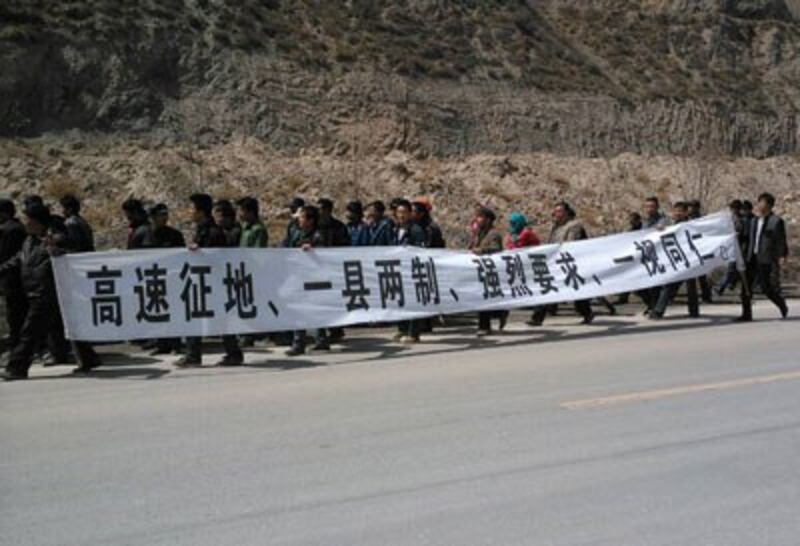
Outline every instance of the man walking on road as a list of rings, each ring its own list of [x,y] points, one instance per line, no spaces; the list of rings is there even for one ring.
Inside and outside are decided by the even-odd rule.
[[[752,321],[752,288],[757,278],[765,296],[777,306],[783,318],[788,316],[788,307],[781,293],[780,280],[780,271],[788,262],[788,248],[786,230],[784,220],[773,212],[775,197],[767,192],[759,196],[756,206],[757,218],[750,223],[748,241],[744,253],[746,265],[746,281],[742,288],[742,314],[736,321]]]

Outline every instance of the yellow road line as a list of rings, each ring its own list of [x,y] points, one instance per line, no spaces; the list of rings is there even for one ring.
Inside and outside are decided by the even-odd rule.
[[[670,397],[703,392],[724,390],[788,380],[800,379],[800,371],[794,371],[777,374],[755,377],[712,383],[700,384],[663,389],[637,392],[598,398],[578,400],[565,402],[560,405],[561,408],[571,410],[584,409],[609,405],[653,400]]]

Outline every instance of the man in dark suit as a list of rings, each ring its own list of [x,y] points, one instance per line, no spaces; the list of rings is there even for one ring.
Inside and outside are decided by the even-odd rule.
[[[752,288],[756,279],[758,279],[764,295],[778,307],[784,319],[788,314],[788,307],[781,294],[780,281],[780,269],[788,262],[788,248],[785,224],[782,218],[773,213],[775,197],[768,193],[764,193],[759,196],[756,206],[757,216],[750,224],[746,247],[743,251],[746,267],[746,282],[742,288],[742,314],[736,321],[745,322],[752,320]]]

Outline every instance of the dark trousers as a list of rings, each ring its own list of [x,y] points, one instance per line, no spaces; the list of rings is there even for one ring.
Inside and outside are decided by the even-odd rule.
[[[296,349],[305,350],[306,344],[306,330],[298,330],[293,332],[293,339],[292,346]],[[315,343],[323,343],[327,341],[327,330],[323,328],[315,330],[315,336],[314,334]]]
[[[156,348],[163,351],[173,351],[178,352],[181,348],[181,338],[159,338],[156,342]]]
[[[676,282],[661,287],[658,298],[653,309],[654,312],[659,316],[663,315],[669,305],[677,294],[683,282]],[[697,279],[690,279],[685,282],[687,287],[688,305],[688,310],[689,316],[694,317],[699,316],[699,310],[698,287]]]
[[[50,352],[56,361],[64,361],[69,353],[69,345],[64,337],[57,304],[54,298],[29,298],[28,303],[28,308],[20,330],[18,343],[12,347],[7,364],[7,370],[14,373],[27,374],[34,354],[44,336]]]
[[[28,308],[27,300],[24,294],[20,293],[9,293],[5,296],[6,306],[6,317],[9,333],[9,346],[14,347],[19,343],[21,331],[23,326]]]
[[[87,342],[77,341],[73,341],[71,345],[77,361],[81,366],[90,367],[95,367],[100,365],[101,361],[99,356],[96,352],[91,344]]]
[[[780,279],[780,268],[778,264],[759,264],[757,260],[753,260],[746,266],[746,283],[742,285],[742,315],[747,318],[752,318],[752,289],[757,279],[763,292],[770,301],[778,307],[783,315],[786,311],[786,303],[781,294]]]
[[[238,338],[234,335],[222,336],[222,341],[225,352],[227,356],[242,359],[243,355],[238,343]],[[202,338],[198,337],[190,337],[186,339],[186,350],[185,355],[189,358],[195,360],[200,360],[202,357]]]
[[[418,338],[422,329],[423,324],[421,320],[411,320],[407,321],[401,321],[398,325],[398,331],[402,334],[409,337]]]
[[[709,303],[712,301],[712,293],[711,284],[708,279],[709,278],[705,275],[698,277],[698,282],[700,290],[701,297],[704,302]]]
[[[506,319],[510,313],[509,311],[502,310],[498,311],[484,311],[478,313],[478,329],[481,330],[491,331],[492,327],[491,322],[492,319]]]
[[[716,288],[718,294],[722,295],[727,288],[734,289],[739,280],[739,273],[735,263],[731,263],[728,267],[725,274],[720,281]]]
[[[588,319],[594,315],[591,308],[591,300],[578,300],[573,303],[575,311],[585,319]],[[536,307],[532,315],[532,322],[543,323],[548,311],[548,306]]]

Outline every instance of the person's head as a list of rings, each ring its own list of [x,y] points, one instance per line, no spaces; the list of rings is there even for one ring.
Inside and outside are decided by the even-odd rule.
[[[169,211],[167,205],[163,203],[159,203],[149,209],[148,214],[151,224],[152,225],[157,228],[161,228],[167,225],[169,220]]]
[[[522,213],[518,212],[513,212],[509,218],[509,231],[513,234],[517,235],[524,230],[528,223],[527,219]]]
[[[195,193],[190,196],[189,200],[191,203],[191,215],[192,221],[197,223],[212,219],[213,200],[210,195],[203,193]]]
[[[390,216],[396,221],[396,213],[398,206],[401,201],[404,201],[404,199],[399,197],[395,197],[390,201],[389,208],[390,212]]]
[[[15,205],[13,201],[9,199],[2,198],[0,201],[0,220],[5,221],[12,218],[16,215],[16,209]]]
[[[144,220],[147,217],[142,203],[140,200],[134,198],[130,198],[122,203],[122,210],[128,221],[131,223]]]
[[[235,223],[236,215],[235,210],[231,202],[225,198],[217,201],[214,205],[213,210],[213,216],[216,223],[222,226],[229,226]]]
[[[364,216],[363,206],[360,201],[351,201],[346,205],[345,212],[346,218],[349,223],[357,223],[362,221]]]
[[[743,214],[752,214],[754,208],[753,203],[749,200],[743,200],[742,203],[742,207],[741,209]]]
[[[318,200],[317,204],[319,211],[321,220],[327,220],[331,218],[333,214],[334,204],[332,200],[327,198],[322,198]]]
[[[305,200],[299,197],[294,197],[288,204],[287,206],[292,216],[294,216],[298,213],[301,208],[305,206]]]
[[[569,203],[563,201],[556,204],[552,214],[554,222],[558,225],[564,224],[574,218],[575,218],[576,214],[574,210]]]
[[[259,220],[259,204],[258,200],[252,197],[244,197],[237,201],[238,216],[240,221],[243,223],[250,224]]]
[[[673,204],[672,209],[672,219],[677,222],[683,221],[688,219],[689,208],[687,203],[683,201],[678,201]]]
[[[729,204],[729,210],[735,215],[739,215],[741,212],[742,208],[742,204],[741,200],[737,199],[733,199]]]
[[[772,211],[774,207],[775,203],[775,198],[771,193],[764,192],[758,196],[756,206],[756,210],[761,217],[769,215]]]
[[[646,218],[652,218],[656,217],[659,213],[660,204],[658,197],[652,196],[646,199],[644,203],[643,211]]]
[[[417,201],[411,204],[411,220],[418,223],[422,223],[426,221],[429,217],[430,213],[430,209],[425,202]]]
[[[482,207],[478,212],[476,216],[476,222],[480,230],[487,230],[493,227],[494,223],[496,219],[496,215],[493,210],[492,210],[487,207]]]
[[[316,229],[319,221],[319,210],[316,206],[306,205],[298,210],[297,220],[298,226],[302,231],[308,232]]]
[[[691,200],[687,202],[688,212],[690,216],[700,216],[702,207],[700,200]]]
[[[641,215],[637,212],[631,212],[628,217],[628,221],[630,228],[634,230],[641,229],[643,225],[643,221]]]
[[[37,194],[33,194],[26,196],[23,200],[23,211],[29,206],[35,204],[43,205],[45,204],[42,197]]]
[[[396,223],[401,226],[405,226],[411,222],[411,204],[408,200],[402,199],[398,199],[394,204],[394,214]]]
[[[383,202],[378,200],[369,204],[367,208],[366,215],[366,219],[368,223],[373,224],[378,222],[383,219],[385,212],[385,206]]]
[[[62,197],[59,201],[62,211],[63,216],[68,217],[80,214],[81,204],[78,198],[71,194],[69,194]]]
[[[51,222],[51,214],[49,209],[46,205],[39,203],[31,203],[24,211],[22,220],[27,233],[38,237],[42,237],[46,234]]]

